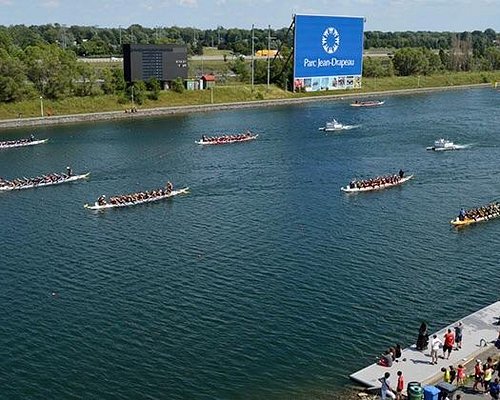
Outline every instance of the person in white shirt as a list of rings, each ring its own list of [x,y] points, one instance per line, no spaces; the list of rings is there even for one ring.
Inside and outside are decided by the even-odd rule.
[[[438,362],[438,351],[443,344],[441,340],[438,338],[436,334],[434,334],[430,344],[431,348],[431,364],[437,364]]]
[[[379,379],[382,385],[381,386],[381,396],[382,400],[386,400],[387,397],[391,397],[390,398],[395,400],[396,396],[392,388],[391,388],[389,380],[390,375],[389,371],[384,374],[384,377]]]

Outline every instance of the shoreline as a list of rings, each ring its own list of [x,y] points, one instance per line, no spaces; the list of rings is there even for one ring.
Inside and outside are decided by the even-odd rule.
[[[72,114],[66,115],[45,117],[23,118],[0,120],[0,129],[7,129],[81,123],[103,121],[142,118],[182,114],[197,112],[205,112],[218,111],[288,105],[322,101],[342,101],[347,99],[366,98],[371,98],[381,96],[389,96],[419,93],[426,93],[453,90],[463,90],[473,88],[484,88],[491,87],[491,83],[422,88],[404,89],[362,93],[347,93],[295,98],[291,99],[256,100],[256,101],[199,105],[163,107],[146,109],[139,109],[133,113],[121,111],[115,111],[81,114]]]

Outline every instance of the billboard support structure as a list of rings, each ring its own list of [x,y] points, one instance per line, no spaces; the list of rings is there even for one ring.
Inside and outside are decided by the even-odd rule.
[[[365,17],[330,16],[297,14],[294,17],[294,45],[293,90],[310,91],[348,89],[356,89],[361,88],[364,26]]]

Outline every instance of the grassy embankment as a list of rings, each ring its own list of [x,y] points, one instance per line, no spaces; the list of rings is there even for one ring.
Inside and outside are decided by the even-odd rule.
[[[292,94],[274,86],[267,90],[266,85],[255,85],[253,92],[249,84],[230,84],[217,86],[213,91],[187,91],[180,93],[169,91],[162,92],[158,101],[146,100],[139,108],[151,108],[175,106],[212,104],[224,103],[274,99],[283,99],[329,95],[337,95],[341,97],[347,94],[363,94],[381,91],[438,87],[446,87],[473,84],[500,82],[500,71],[493,72],[463,73],[448,73],[417,77],[363,78],[363,89],[358,90],[338,91]],[[119,111],[130,108],[131,104],[119,104],[116,96],[103,96],[76,98],[69,98],[58,101],[44,99],[43,103],[45,114],[49,110],[55,115],[90,113],[109,111]],[[18,118],[20,112],[23,118],[40,116],[40,100],[37,98],[32,100],[9,104],[0,104],[0,119],[9,119]]]

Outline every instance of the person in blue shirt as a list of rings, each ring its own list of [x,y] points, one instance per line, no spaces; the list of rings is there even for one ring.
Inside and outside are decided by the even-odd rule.
[[[499,378],[497,377],[494,382],[490,383],[489,390],[489,392],[493,400],[499,400],[500,389]]]

